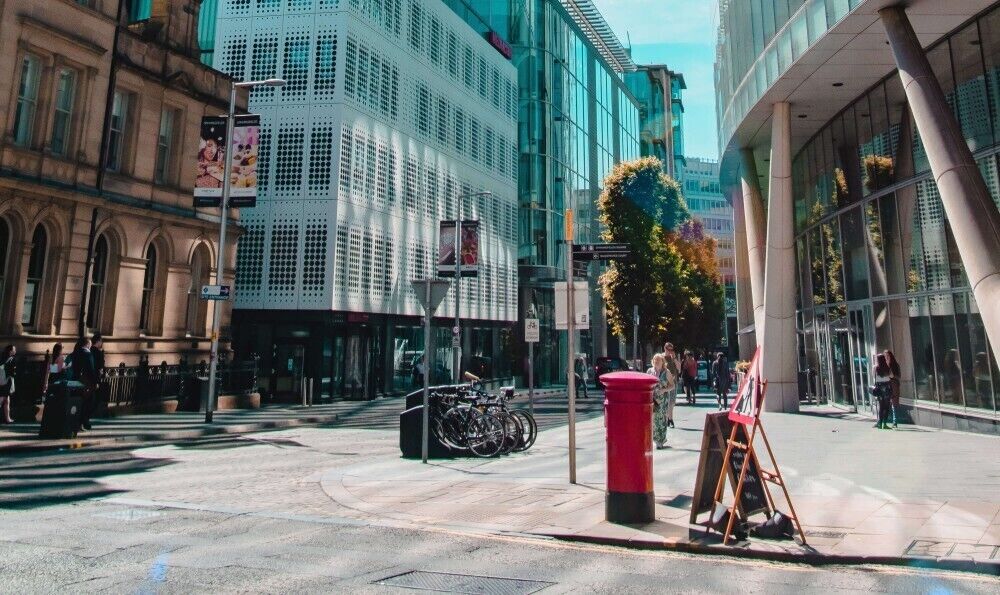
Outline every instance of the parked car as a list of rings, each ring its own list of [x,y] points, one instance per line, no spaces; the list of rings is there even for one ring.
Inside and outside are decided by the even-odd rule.
[[[625,371],[633,370],[633,368],[625,359],[617,357],[598,357],[595,362],[594,367],[594,376],[593,381],[595,386],[600,386],[599,377],[604,374],[612,372]]]

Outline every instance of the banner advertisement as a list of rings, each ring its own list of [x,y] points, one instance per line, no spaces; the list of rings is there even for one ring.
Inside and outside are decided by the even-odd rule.
[[[456,221],[441,221],[439,225],[439,242],[437,266],[438,276],[443,277],[454,277],[456,268],[456,256],[455,252],[456,232],[461,234],[460,256],[461,260],[461,277],[473,277],[478,276],[480,256],[480,228],[479,221],[466,220],[461,222],[460,232],[456,230]]]
[[[230,206],[239,208],[256,206],[257,169],[259,146],[260,115],[241,115],[236,117],[231,149],[228,153],[231,157]],[[224,175],[224,160],[228,157],[225,148],[226,116],[206,116],[202,118],[194,197],[194,207],[218,207],[221,203]]]

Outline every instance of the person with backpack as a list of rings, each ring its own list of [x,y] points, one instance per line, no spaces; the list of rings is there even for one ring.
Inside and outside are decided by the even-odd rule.
[[[718,352],[711,366],[711,379],[716,393],[717,403],[720,410],[725,410],[728,406],[728,392],[731,386],[731,378],[727,359],[723,352]]]
[[[1,421],[6,424],[14,423],[10,412],[11,406],[11,400],[15,392],[15,371],[14,358],[16,354],[16,349],[14,345],[7,345],[4,349],[0,363],[0,414],[2,417]]]

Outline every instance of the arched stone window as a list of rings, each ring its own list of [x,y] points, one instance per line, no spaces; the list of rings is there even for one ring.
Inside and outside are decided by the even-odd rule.
[[[96,241],[94,250],[86,322],[88,328],[96,331],[102,330],[106,303],[110,257],[110,248],[106,237],[103,233]]]
[[[4,298],[10,279],[8,261],[10,254],[11,231],[9,225],[5,219],[0,218],[0,312],[3,312],[3,306]]]
[[[201,337],[206,335],[207,313],[207,301],[200,299],[201,287],[209,283],[210,279],[211,257],[205,244],[199,244],[192,255],[191,264],[191,283],[188,291],[186,321],[186,331],[189,336]]]
[[[146,263],[142,289],[142,297],[139,328],[143,334],[149,334],[154,330],[152,326],[154,314],[154,303],[156,296],[158,260],[158,255],[155,244],[151,243],[148,247],[145,255]]]
[[[32,327],[37,325],[41,299],[41,293],[44,281],[48,256],[48,235],[43,225],[37,225],[32,237],[32,245],[25,283],[21,323],[26,327]]]

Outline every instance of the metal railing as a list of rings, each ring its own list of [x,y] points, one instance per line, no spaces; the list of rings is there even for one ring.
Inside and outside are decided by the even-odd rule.
[[[146,356],[142,356],[138,365],[127,367],[124,363],[105,369],[102,376],[103,401],[113,407],[120,407],[150,404],[175,399],[182,401],[190,399],[200,399],[200,378],[208,378],[208,363],[204,361],[193,364],[182,358],[179,364],[150,364]],[[254,355],[252,359],[241,361],[220,361],[217,368],[219,394],[245,395],[258,391],[259,356]],[[36,402],[41,401],[46,361],[35,361],[18,362],[16,378],[18,394],[30,397]]]

